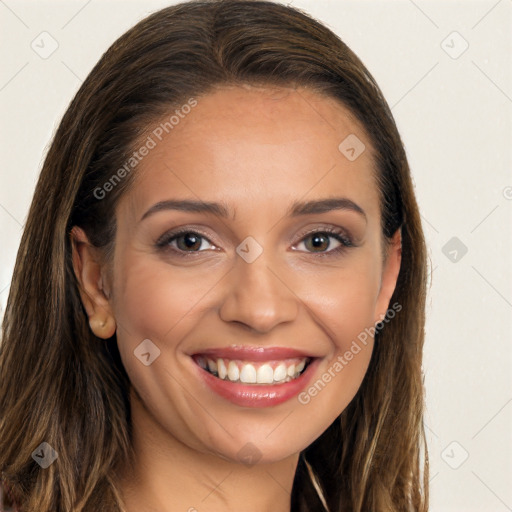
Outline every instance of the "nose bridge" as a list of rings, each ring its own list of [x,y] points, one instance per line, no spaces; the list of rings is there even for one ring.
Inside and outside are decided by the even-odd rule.
[[[279,274],[279,268],[283,268],[276,262],[271,249],[264,250],[253,238],[249,237],[237,247],[237,255],[233,269],[229,274],[229,290],[224,299],[220,312],[223,321],[236,321],[245,324],[255,330],[262,332],[268,331],[280,323],[293,321],[298,311],[297,298]]]

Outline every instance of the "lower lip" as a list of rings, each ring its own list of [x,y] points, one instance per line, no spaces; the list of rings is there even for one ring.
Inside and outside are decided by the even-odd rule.
[[[303,373],[297,378],[286,383],[270,385],[234,383],[229,381],[218,378],[194,363],[198,370],[202,379],[214,392],[238,406],[256,408],[261,408],[275,406],[285,402],[297,395],[307,386],[318,364],[319,358],[313,359]]]

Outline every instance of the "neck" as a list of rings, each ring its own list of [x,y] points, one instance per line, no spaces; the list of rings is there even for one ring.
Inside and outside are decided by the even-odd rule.
[[[124,505],[124,512],[156,511],[161,512],[181,511],[186,512],[218,511],[229,512],[290,512],[292,487],[298,460],[298,454],[277,462],[249,465],[236,461],[224,459],[212,453],[195,449],[180,441],[161,426],[131,390],[131,413],[133,429],[132,440],[135,458],[128,467],[124,468],[119,480],[119,486]]]

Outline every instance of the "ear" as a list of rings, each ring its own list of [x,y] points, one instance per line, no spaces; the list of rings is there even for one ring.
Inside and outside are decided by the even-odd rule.
[[[397,229],[391,240],[387,251],[387,255],[382,274],[380,291],[376,303],[374,324],[380,321],[384,318],[389,307],[390,301],[396,286],[401,264],[402,244],[401,229]]]
[[[104,272],[98,250],[89,241],[86,234],[81,228],[74,226],[71,231],[70,236],[72,251],[72,259],[74,272],[78,282],[81,299],[89,319],[90,328],[96,336],[105,339],[112,337],[116,330],[116,324],[109,299],[109,294],[103,274]]]

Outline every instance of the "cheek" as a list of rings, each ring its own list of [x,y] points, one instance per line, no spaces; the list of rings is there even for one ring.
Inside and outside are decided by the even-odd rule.
[[[198,279],[198,269],[190,267],[188,272],[174,270],[170,265],[144,254],[133,252],[118,260],[115,292],[114,313],[118,324],[117,335],[118,345],[122,361],[132,384],[147,409],[151,410],[154,417],[177,435],[188,439],[187,429],[179,413],[168,415],[169,411],[190,411],[189,396],[183,391],[180,360],[177,356],[181,342],[198,322],[198,316],[201,312],[201,300],[218,280],[217,276],[213,279],[210,271],[210,282],[206,282],[207,276]],[[147,338],[160,350],[155,364],[143,365],[134,352],[140,353],[138,347]]]
[[[125,336],[142,340],[148,338],[166,344],[171,338],[176,345],[180,339],[179,333],[183,331],[189,317],[193,317],[201,299],[208,289],[204,279],[197,275],[197,271],[191,267],[188,272],[180,271],[173,271],[169,265],[143,255],[128,256],[119,266],[118,282],[122,282],[114,306],[116,318],[119,322],[119,327]]]
[[[379,278],[378,265],[369,258],[360,258],[352,264],[342,268],[319,273],[313,278],[306,280],[303,286],[305,287],[303,296],[307,298],[304,302],[315,316],[319,324],[323,326],[333,345],[333,351],[344,351],[349,348],[352,340],[357,339],[358,335],[374,325],[374,317],[380,282]]]
[[[364,378],[371,358],[373,347],[375,305],[379,290],[379,280],[378,265],[369,259],[365,262],[363,257],[358,263],[341,270],[336,274],[331,274],[330,279],[317,277],[317,293],[310,291],[308,295],[308,306],[331,341],[329,352],[321,362],[315,377],[308,388],[299,396],[299,402],[308,410],[308,414],[322,416],[329,425],[347,406],[356,394]]]
[[[157,368],[171,368],[180,372],[183,355],[180,350],[183,342],[187,341],[187,337],[200,323],[205,309],[212,308],[211,299],[215,296],[216,286],[221,286],[222,271],[213,271],[194,266],[177,268],[162,260],[148,254],[136,251],[127,251],[116,261],[114,312],[117,324],[117,340],[122,361],[131,381],[141,396],[151,397],[149,402],[155,406],[165,409],[164,404],[171,398],[179,401],[183,391],[178,384],[164,372],[159,372]],[[144,366],[134,353],[145,339],[150,339],[159,351],[157,365]],[[169,392],[167,398],[162,397],[160,391],[165,389]]]

